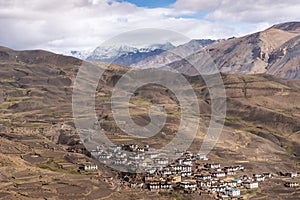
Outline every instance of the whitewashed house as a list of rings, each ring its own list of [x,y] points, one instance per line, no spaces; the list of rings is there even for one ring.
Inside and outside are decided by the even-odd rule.
[[[80,164],[79,167],[80,170],[89,171],[94,171],[98,170],[98,166],[96,164],[90,163],[86,163],[84,164]]]
[[[204,166],[205,168],[214,169],[220,168],[222,166],[219,164],[205,164]]]
[[[126,158],[122,158],[120,159],[116,159],[114,162],[115,165],[125,165],[127,161],[127,159]]]
[[[211,179],[211,175],[196,175],[193,177],[197,180],[204,180],[202,181],[210,180]]]
[[[145,149],[143,148],[138,147],[137,150],[139,152],[145,152]]]
[[[110,159],[112,156],[112,154],[108,154],[108,153],[103,152],[99,155],[99,159],[103,160]]]
[[[212,171],[211,176],[217,178],[226,177],[226,176],[225,172],[213,172]]]
[[[287,173],[287,177],[288,176],[292,178],[297,177],[298,176],[297,172],[290,172],[292,173]]]
[[[227,195],[231,197],[239,197],[240,195],[240,189],[236,188],[230,188],[225,190],[225,195]]]
[[[265,180],[265,177],[263,176],[257,176],[253,177],[253,180],[259,182],[261,182]]]
[[[299,187],[299,183],[297,182],[286,182],[284,185],[287,187],[294,188]]]
[[[118,159],[123,159],[127,157],[127,154],[126,153],[122,153],[120,152],[118,153],[114,156]]]
[[[188,177],[192,176],[192,172],[181,172],[181,176],[184,177]]]
[[[229,181],[224,183],[226,184],[225,185],[233,188],[237,186],[237,182]]]
[[[184,159],[182,163],[183,165],[192,166],[192,160],[188,159],[185,159],[185,161]]]
[[[121,146],[115,145],[108,147],[108,151],[113,153],[117,153],[117,152],[121,151]]]
[[[180,185],[181,188],[188,189],[196,189],[197,187],[197,183],[196,182],[184,181],[186,182],[181,182]]]
[[[155,168],[148,168],[144,170],[149,174],[153,174],[157,171],[156,170]]]
[[[172,186],[171,182],[161,182],[160,185],[160,189],[164,190],[168,190],[172,188]]]
[[[155,163],[159,164],[160,165],[167,165],[169,162],[167,158],[157,158],[159,159],[155,159]]]
[[[272,177],[271,173],[263,173],[263,176],[266,178],[271,178]]]
[[[203,160],[207,160],[207,158],[205,154],[197,154],[196,157],[196,159]]]
[[[182,166],[182,172],[192,172],[192,167],[190,166]]]
[[[250,189],[258,188],[258,182],[244,182],[243,184],[245,188]]]
[[[148,185],[148,188],[151,190],[159,190],[160,188],[160,182],[158,182],[152,181],[154,182],[150,182]]]
[[[184,152],[177,150],[175,152],[176,157],[177,156],[183,156],[184,154]]]

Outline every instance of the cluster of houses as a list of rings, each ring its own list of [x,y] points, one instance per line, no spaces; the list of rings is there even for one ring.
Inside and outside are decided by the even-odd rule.
[[[140,173],[140,176],[134,176],[133,178],[131,173],[121,175],[121,179],[123,180],[123,185],[127,185],[132,188],[146,188],[153,191],[172,191],[177,190],[188,193],[195,192],[205,192],[216,195],[223,198],[237,198],[241,196],[241,188],[248,189],[254,189],[259,187],[259,183],[271,178],[271,173],[253,174],[253,176],[243,175],[244,167],[241,165],[223,167],[218,163],[210,163],[205,155],[198,154],[194,154],[190,152],[181,152],[177,150],[174,150],[173,154],[179,158],[172,162],[168,158],[167,156],[155,154],[148,145],[141,147],[137,145],[131,144],[129,145],[119,145],[111,146],[104,150],[98,147],[90,153],[93,157],[105,163],[117,166],[129,166],[132,172],[136,172],[137,169],[143,169],[143,173]],[[288,182],[284,185],[287,187],[297,187],[300,185],[295,182]],[[297,176],[296,174],[292,173],[287,175],[293,177]]]
[[[189,153],[185,153],[183,157],[179,159],[174,163],[169,165],[161,170],[158,170],[153,173],[146,173],[143,180],[146,187],[150,190],[181,190],[188,193],[195,192],[204,192],[213,193],[222,198],[227,197],[240,197],[241,193],[239,188],[252,189],[259,188],[259,182],[265,181],[266,178],[271,178],[271,173],[257,174],[253,174],[253,178],[246,175],[242,176],[237,176],[240,178],[235,178],[237,174],[244,171],[244,167],[240,165],[234,166],[227,166],[222,168],[219,163],[202,163],[206,158],[199,159],[199,155],[193,155]]]
[[[240,165],[234,166],[227,166],[222,168],[219,163],[204,163],[208,161],[205,155],[195,154],[188,152],[181,152],[177,150],[174,150],[173,154],[180,158],[171,163],[169,159],[166,157],[152,153],[150,146],[138,147],[140,146],[132,144],[130,145],[117,145],[108,147],[106,151],[99,148],[91,152],[92,156],[106,163],[119,166],[124,165],[131,166],[133,170],[139,168],[139,167],[145,169],[141,178],[130,178],[130,174],[127,174],[122,177],[124,182],[122,182],[134,188],[138,187],[156,191],[161,190],[181,190],[188,193],[200,191],[204,191],[210,193],[215,193],[219,195],[231,197],[240,197],[240,188],[243,187],[249,189],[258,188],[258,182],[263,181],[267,178],[270,178],[270,174],[266,173],[261,175],[253,175],[253,177],[244,176],[240,178],[234,178],[236,174],[243,171],[244,167]],[[130,151],[130,154],[125,153]]]
[[[299,187],[299,182],[292,180],[298,176],[298,173],[296,172],[288,172],[290,173],[281,174],[284,176],[293,179],[286,182],[285,183],[284,185],[286,186],[284,187],[295,188]]]
[[[103,163],[119,168],[126,167],[127,171],[134,172],[141,171],[154,172],[157,168],[153,166],[164,166],[169,164],[168,156],[156,153],[153,153],[152,149],[147,145],[141,147],[135,144],[126,145],[119,145],[109,146],[108,148],[98,147],[95,150],[91,151],[91,155],[95,158]]]

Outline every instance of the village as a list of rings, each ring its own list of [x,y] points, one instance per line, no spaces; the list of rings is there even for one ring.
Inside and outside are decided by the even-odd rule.
[[[141,147],[135,144],[125,145],[113,145],[104,150],[100,146],[90,153],[93,157],[102,162],[110,165],[119,169],[122,167],[126,168],[129,172],[120,172],[120,179],[121,187],[126,188],[147,189],[145,190],[156,191],[188,193],[208,194],[218,199],[244,199],[241,191],[245,191],[249,193],[253,192],[252,190],[259,188],[262,182],[269,181],[274,176],[280,176],[286,179],[283,186],[287,188],[295,188],[299,187],[299,182],[294,180],[298,175],[297,172],[275,174],[272,172],[263,172],[259,174],[253,174],[245,173],[246,169],[242,165],[226,166],[221,166],[221,164],[210,161],[205,155],[199,154],[194,154],[188,151],[182,152],[174,149],[173,155],[179,157],[175,162],[170,162],[166,155],[152,153],[151,149],[148,145]],[[97,165],[93,164],[81,165],[81,169],[87,171],[98,170]],[[135,173],[139,169],[143,171],[139,173]]]

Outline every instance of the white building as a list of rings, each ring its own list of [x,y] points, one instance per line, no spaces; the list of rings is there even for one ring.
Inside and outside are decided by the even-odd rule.
[[[169,163],[168,159],[164,158],[158,158],[160,159],[155,159],[155,162],[160,165],[167,165]]]
[[[236,197],[240,196],[240,189],[236,188],[229,188],[231,189],[227,189],[225,192],[225,195],[227,195],[231,197]]]
[[[143,148],[138,147],[137,150],[139,152],[145,152],[145,149]]]
[[[285,185],[287,187],[294,188],[295,187],[299,187],[299,183],[297,182],[286,182]]]
[[[221,178],[221,177],[225,177],[226,176],[225,172],[213,172],[212,175],[212,177]]]
[[[183,165],[192,166],[192,160],[188,159],[185,160],[184,159],[182,163]]]
[[[120,152],[118,153],[114,156],[118,159],[123,159],[127,157],[127,154],[126,153],[122,153]]]
[[[188,177],[192,176],[192,172],[181,172],[181,176],[184,177]]]
[[[166,176],[172,175],[172,171],[167,169],[166,169],[164,170],[163,170],[162,174]]]
[[[156,170],[155,168],[148,168],[144,170],[149,174],[153,174],[157,171]]]
[[[122,165],[126,164],[127,160],[128,159],[125,158],[121,159],[116,159],[114,162],[115,165]]]
[[[211,176],[209,175],[195,175],[194,179],[195,178],[197,180],[204,180],[204,181],[212,179],[211,178]]]
[[[177,156],[183,156],[184,154],[184,152],[177,150],[175,152],[176,157]]]
[[[163,189],[168,190],[166,189],[171,189],[172,187],[172,186],[171,182],[161,182],[160,184],[160,188]]]
[[[79,169],[86,171],[94,171],[98,170],[98,166],[95,164],[89,163],[85,163],[87,164],[81,164],[79,165]]]
[[[205,164],[204,167],[211,169],[216,169],[221,167],[221,165],[219,164]]]
[[[192,167],[190,166],[182,166],[182,172],[192,172]]]
[[[113,146],[108,147],[108,151],[114,153],[119,152],[121,150],[121,146],[115,145]]]
[[[245,188],[249,189],[258,188],[258,182],[244,182],[243,184]]]
[[[151,182],[148,187],[149,187],[150,190],[159,190],[160,188],[160,183],[158,182]]]
[[[197,153],[196,158],[202,160],[207,160],[207,158],[205,154],[198,154]]]
[[[265,177],[263,176],[256,176],[252,178],[255,180],[253,181],[261,182],[265,180]]]
[[[267,178],[271,178],[272,177],[271,173],[263,173],[264,177]]]
[[[187,182],[182,182],[180,183],[180,187],[184,188],[185,189],[195,189],[197,187],[197,183],[195,182],[191,182],[185,181]]]
[[[292,173],[288,173],[287,175],[292,178],[297,177],[298,173],[297,175],[297,172],[290,172]]]
[[[226,182],[225,184],[230,187],[236,187],[237,185],[237,183],[235,182],[228,181],[230,182]]]
[[[113,155],[103,152],[99,155],[99,159],[102,159],[100,160],[105,159],[103,160],[107,159],[110,159],[112,156]]]

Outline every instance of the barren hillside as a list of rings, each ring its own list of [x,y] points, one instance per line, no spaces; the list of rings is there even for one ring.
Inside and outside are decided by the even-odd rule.
[[[83,159],[87,161],[93,161],[85,150],[74,128],[71,103],[73,82],[82,61],[71,57],[66,57],[43,51],[15,51],[1,46],[0,51],[0,157],[0,198],[12,199],[47,198],[61,199],[80,198],[99,199],[103,197],[117,198],[122,194],[125,199],[130,199],[130,191],[118,191],[118,183],[111,179],[116,173],[100,164],[100,176],[76,172],[78,166],[70,161]],[[217,145],[209,156],[219,162],[235,164],[239,161],[248,161],[247,167],[253,171],[260,170],[284,171],[299,170],[300,153],[299,149],[300,139],[300,82],[296,80],[281,79],[270,75],[232,75],[222,74],[227,94],[227,116],[224,130]],[[114,85],[118,80],[129,68],[113,65],[107,70],[99,84],[96,96],[98,117],[100,123],[107,132],[108,136],[116,143],[128,142],[147,143],[154,147],[159,147],[172,139],[178,127],[179,114],[177,101],[172,92],[163,87],[155,85],[148,85],[141,88],[135,93],[131,100],[131,114],[135,122],[142,125],[149,123],[148,109],[151,104],[159,104],[164,106],[168,114],[167,122],[162,132],[146,141],[132,139],[116,127],[110,108],[110,95]],[[190,149],[195,149],[203,139],[210,117],[210,100],[209,93],[201,77],[186,77],[194,88],[199,99],[202,121],[196,141]],[[295,48],[291,43],[287,43],[295,34],[287,32],[283,38],[276,38],[282,42],[289,48]],[[240,40],[251,46],[252,35]],[[154,192],[148,195],[153,199],[163,198]],[[282,32],[282,30],[269,29],[265,34],[276,32]],[[72,167],[66,169],[58,167],[66,163]],[[270,42],[268,49],[280,47]],[[230,53],[242,51],[238,47]],[[138,192],[136,197],[142,197],[144,193]],[[103,63],[97,63],[97,67],[104,67]],[[218,55],[217,44],[214,51]]]
[[[201,63],[202,56],[203,52],[210,56],[214,61],[217,68],[224,73],[237,74],[268,74],[283,78],[296,79],[300,77],[299,55],[299,40],[300,30],[299,32],[300,22],[293,22],[276,25],[264,31],[237,38],[233,38],[225,40],[209,45],[203,50],[199,49],[200,51],[180,61],[172,63],[168,66],[190,75],[194,75],[197,73],[190,69],[194,67],[189,63]],[[197,68],[201,66],[194,64]]]

